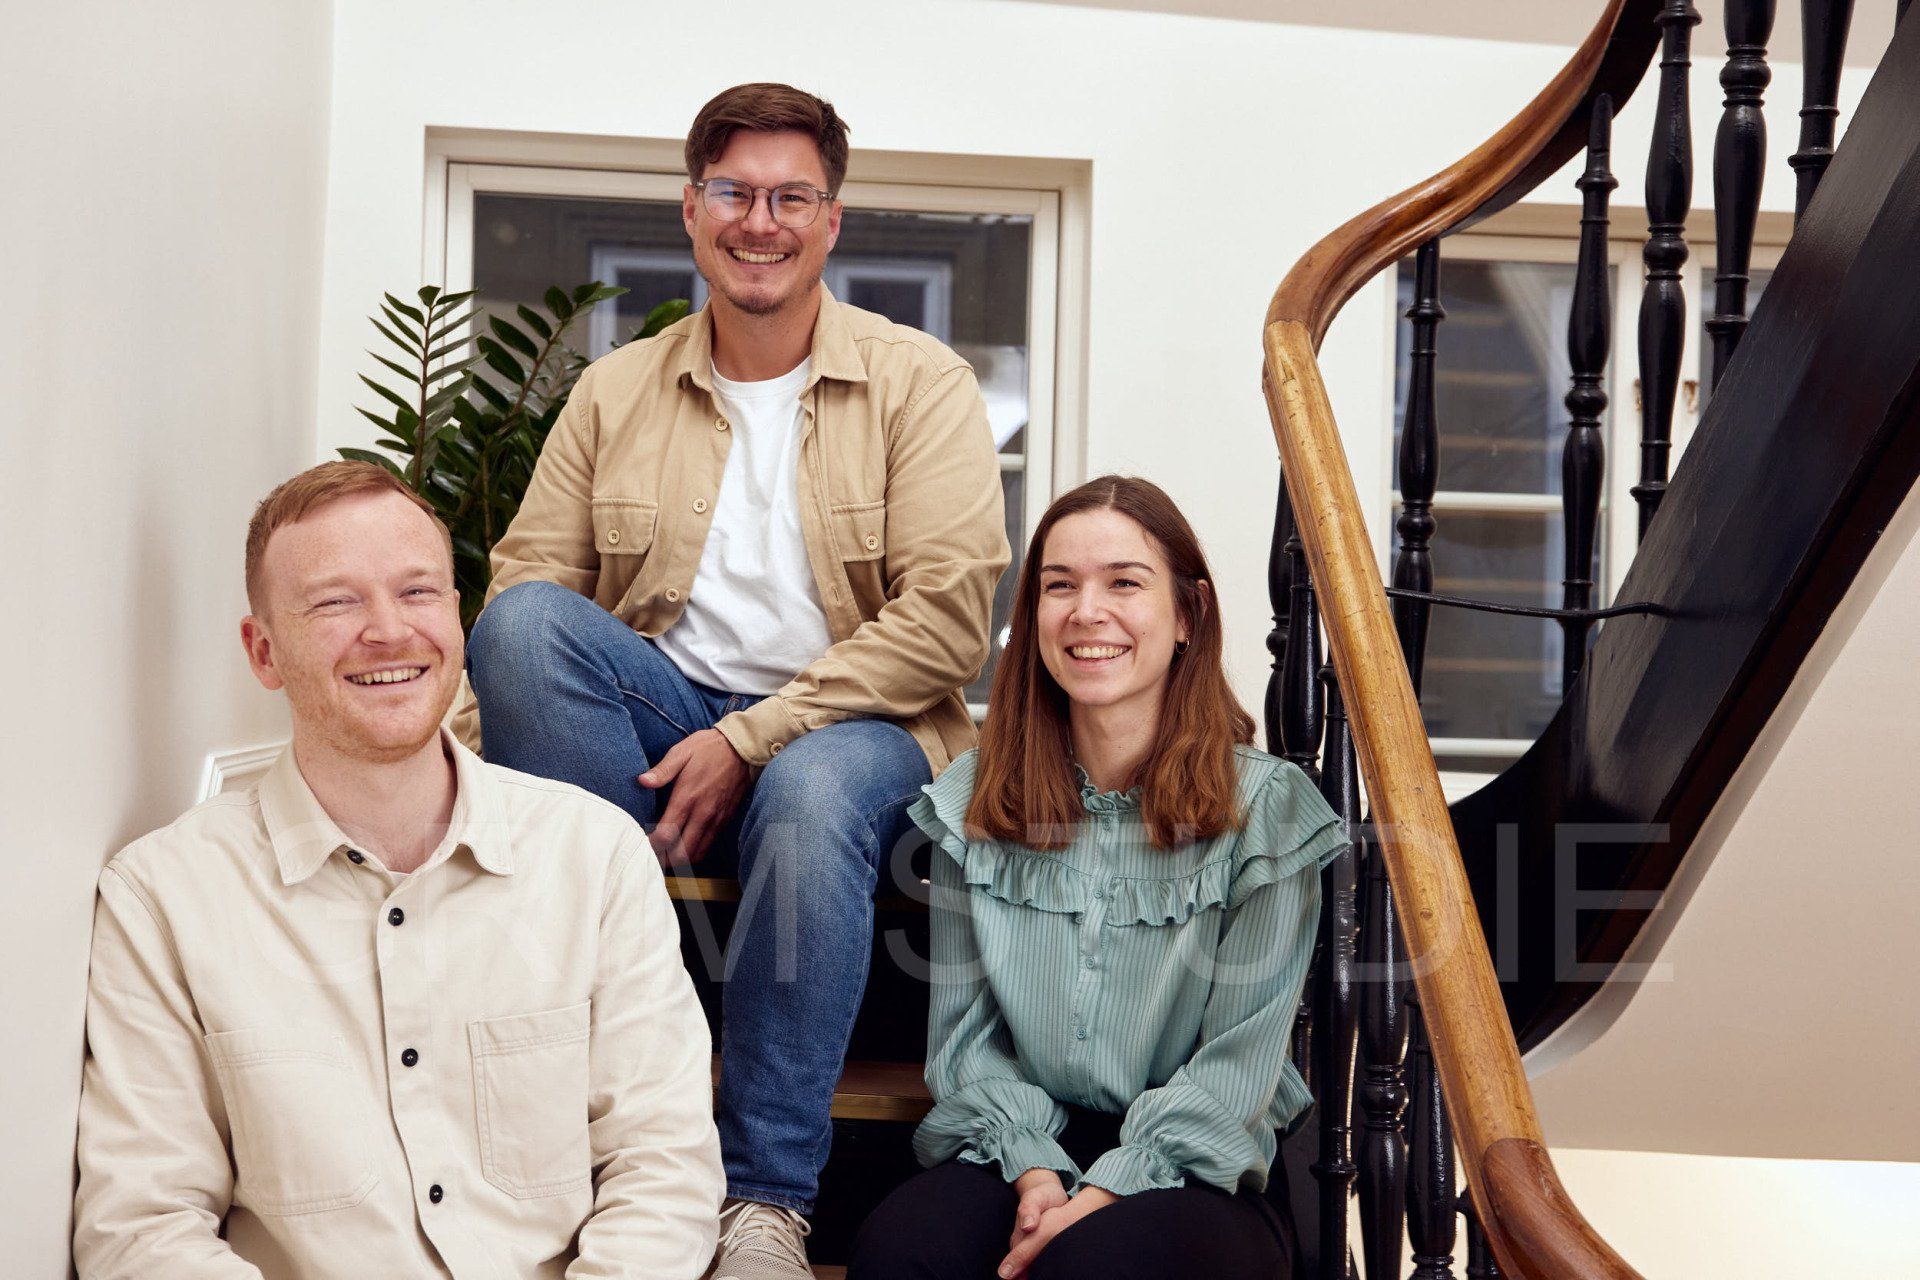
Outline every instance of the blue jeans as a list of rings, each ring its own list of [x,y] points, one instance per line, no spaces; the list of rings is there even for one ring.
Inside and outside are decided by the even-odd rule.
[[[906,729],[888,721],[856,718],[814,730],[791,742],[763,769],[739,812],[698,869],[701,874],[737,874],[743,897],[726,950],[718,1120],[730,1196],[811,1212],[831,1139],[830,1105],[865,984],[871,953],[873,898],[883,860],[910,828],[905,806],[931,778],[925,755]],[[489,762],[578,785],[618,804],[649,830],[667,798],[635,780],[679,740],[760,699],[705,687],[687,679],[655,645],[579,594],[549,582],[517,584],[492,601],[476,624],[467,651]]]

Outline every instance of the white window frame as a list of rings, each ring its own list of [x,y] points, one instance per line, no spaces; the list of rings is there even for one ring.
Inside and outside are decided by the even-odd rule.
[[[632,269],[671,271],[688,270],[693,278],[689,299],[692,309],[704,307],[707,300],[708,288],[704,279],[687,265],[682,256],[627,246],[600,246],[593,250],[590,270],[591,278],[610,284],[617,283],[619,272]],[[610,349],[620,338],[618,313],[613,307],[599,306],[589,313],[590,352],[601,352]]]
[[[1605,380],[1610,416],[1605,442],[1608,466],[1600,508],[1605,540],[1598,606],[1612,604],[1638,549],[1638,508],[1630,490],[1638,481],[1639,435],[1638,316],[1646,280],[1641,250],[1646,238],[1644,211],[1628,206],[1613,209],[1606,259],[1614,269],[1609,360]],[[1578,260],[1579,206],[1522,204],[1442,242],[1442,289],[1448,261],[1499,261],[1571,264]],[[1712,309],[1715,247],[1711,210],[1695,211],[1686,228],[1689,256],[1680,278],[1687,311],[1680,362],[1683,373],[1674,413],[1669,474],[1674,472],[1699,423],[1700,389],[1709,352],[1699,340],[1701,317]],[[1387,461],[1374,499],[1381,565],[1389,575],[1397,539],[1391,523],[1396,502],[1393,403],[1395,368],[1390,362],[1386,382]],[[1559,495],[1442,492],[1435,492],[1434,513],[1520,510],[1559,513]],[[1517,759],[1533,744],[1529,739],[1432,738],[1436,758],[1471,756]],[[1750,270],[1775,269],[1793,227],[1789,215],[1767,212],[1760,217]],[[1452,800],[1491,780],[1491,774],[1442,769],[1443,789]],[[1388,359],[1397,363],[1403,316],[1396,289],[1387,290]],[[1445,360],[1446,328],[1443,320],[1437,333],[1441,360]]]
[[[868,257],[837,261],[830,257],[823,272],[823,281],[837,297],[850,298],[852,284],[861,281],[880,281],[918,285],[922,293],[923,314],[927,319],[922,330],[943,342],[950,342],[952,274],[950,263],[910,258]]]

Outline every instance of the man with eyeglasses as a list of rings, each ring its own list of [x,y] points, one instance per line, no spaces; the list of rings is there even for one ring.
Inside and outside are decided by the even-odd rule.
[[[960,690],[985,666],[993,587],[1009,560],[998,468],[983,401],[970,366],[930,336],[833,300],[819,278],[841,226],[847,128],[826,101],[783,84],[747,84],[724,91],[700,111],[687,142],[683,217],[709,304],[653,339],[621,348],[586,370],[547,442],[521,511],[493,553],[492,597],[467,650],[488,759],[580,785],[618,803],[648,828],[662,864],[737,875],[743,896],[726,955],[718,1115],[728,1186],[713,1280],[807,1280],[804,1238],[830,1143],[830,1103],[868,971],[874,892],[895,844],[910,831],[905,804],[976,737]]]

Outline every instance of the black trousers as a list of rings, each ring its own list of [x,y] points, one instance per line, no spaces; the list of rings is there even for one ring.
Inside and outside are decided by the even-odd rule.
[[[1229,1194],[1189,1179],[1187,1187],[1136,1193],[1088,1216],[1054,1237],[1029,1270],[1030,1280],[1288,1280],[1293,1252],[1292,1225],[1283,1209],[1286,1195]],[[1018,1196],[997,1168],[954,1160],[918,1174],[889,1195],[865,1222],[855,1243],[847,1280],[992,1280],[1008,1251]],[[1073,1109],[1062,1144],[1083,1168],[1113,1144],[1119,1118]]]

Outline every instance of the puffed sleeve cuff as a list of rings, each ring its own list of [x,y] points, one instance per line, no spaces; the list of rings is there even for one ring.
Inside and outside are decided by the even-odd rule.
[[[1101,1155],[1079,1180],[1079,1186],[1097,1186],[1122,1197],[1144,1191],[1178,1188],[1187,1184],[1179,1170],[1150,1148],[1138,1145],[1122,1145]]]
[[[1038,1087],[1022,1080],[991,1078],[977,1081],[938,1101],[914,1133],[913,1149],[922,1166],[931,1167],[953,1157],[973,1164],[998,1165],[1009,1183],[1033,1167],[1059,1171],[1067,1182],[1079,1174],[1078,1167],[1059,1144],[1056,1135],[1064,1128],[1065,1110]]]
[[[1071,1184],[1079,1174],[1079,1168],[1054,1138],[1043,1129],[1009,1126],[982,1132],[960,1150],[957,1157],[961,1162],[987,1166],[997,1166],[1004,1180],[1011,1183],[1031,1169],[1049,1169],[1058,1172],[1066,1183]]]

